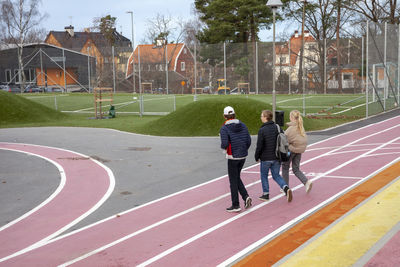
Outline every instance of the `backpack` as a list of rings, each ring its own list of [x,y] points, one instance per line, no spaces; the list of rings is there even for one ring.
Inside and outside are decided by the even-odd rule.
[[[280,162],[284,162],[288,161],[290,156],[289,145],[287,138],[285,134],[281,132],[280,128],[278,124],[276,124],[276,125],[278,129],[278,133],[276,141],[276,150],[275,152],[276,156]]]

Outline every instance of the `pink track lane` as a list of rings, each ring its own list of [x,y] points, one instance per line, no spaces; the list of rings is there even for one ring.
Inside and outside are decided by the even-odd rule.
[[[387,267],[397,266],[399,264],[400,254],[400,231],[398,231],[376,254],[369,260],[365,266],[368,267],[378,266]]]
[[[109,176],[106,170],[91,160],[87,159],[82,159],[81,155],[71,152],[54,148],[22,144],[0,143],[0,148],[32,153],[53,160],[62,166],[65,172],[66,182],[64,187],[59,194],[48,203],[29,216],[6,228],[0,232],[0,258],[6,257],[35,243],[43,239],[69,224],[90,209],[102,198],[109,188],[110,183]]]
[[[236,215],[227,213],[223,210],[230,204],[229,183],[226,176],[200,186],[131,210],[118,217],[112,218],[55,241],[28,253],[7,261],[8,266],[18,266],[27,262],[40,264],[45,259],[46,265],[57,265],[74,259],[119,239],[136,232],[134,236],[75,263],[74,266],[95,266],[134,265],[142,262]],[[236,253],[296,217],[311,209],[335,194],[359,181],[359,179],[346,179],[322,177],[314,182],[313,193],[306,195],[302,186],[294,192],[294,202],[287,204],[283,197],[261,207],[257,197],[262,192],[260,183],[247,187],[256,207],[260,208],[214,231],[153,263],[158,266],[170,266],[171,262],[175,267],[180,262],[189,266],[206,264],[200,260],[210,259],[208,264],[215,265]],[[323,156],[316,160],[311,159],[365,136],[388,128],[400,123],[400,117],[373,125],[314,144],[303,156],[302,170],[308,173],[324,173],[366,152],[351,152]],[[339,171],[343,171],[347,177],[351,176],[364,177],[383,166],[399,155],[390,157],[382,157],[382,161],[371,157],[361,158],[327,175],[339,175]],[[259,181],[259,174],[247,172],[259,172],[259,166],[252,166],[241,174],[246,185]],[[137,231],[216,198],[220,198],[213,202],[139,233]],[[398,133],[398,129],[380,134],[380,143],[390,141]],[[275,182],[270,179],[270,192],[272,197],[281,195]],[[367,161],[366,166],[378,163],[371,168],[360,168],[364,170],[355,174],[354,170],[358,168],[358,163]],[[291,187],[298,185],[299,181],[291,175]],[[346,151],[345,147],[335,152]],[[379,146],[374,144],[370,149]]]
[[[343,179],[321,178],[315,182],[314,192],[320,188],[325,189],[318,192],[317,196],[304,194],[304,189],[295,192],[296,201],[290,204],[286,210],[282,211],[282,200],[286,205],[284,197],[263,207],[258,211],[245,216],[199,239],[156,262],[155,266],[170,266],[175,263],[182,262],[191,266],[214,265],[239,251],[250,244],[259,240],[261,236],[267,235],[286,223],[314,207],[339,192],[355,183],[359,179]],[[230,218],[233,215],[222,212],[229,200],[226,198],[184,216],[179,219],[164,224],[149,232],[144,233],[103,251],[77,263],[73,266],[93,266],[98,264],[121,265],[136,265],[208,229]],[[359,153],[350,152],[342,155],[339,159],[336,155],[324,156],[327,160],[323,165],[319,160],[306,165],[304,169],[309,169],[319,173],[325,172],[359,155]],[[261,191],[260,185],[248,188],[250,195],[257,196]],[[278,188],[275,183],[271,181],[271,197],[279,195]],[[386,135],[381,135],[381,141],[385,142],[394,138],[389,131]],[[343,167],[350,176],[356,165]],[[265,214],[268,214],[268,227],[265,227]],[[361,161],[377,162],[372,158],[366,158]],[[365,169],[362,178],[372,173]],[[381,167],[388,163],[380,160]],[[291,178],[295,185],[299,183],[296,179]],[[333,171],[330,175],[338,175]],[[242,228],[246,225],[245,229],[237,230]]]
[[[45,256],[47,264],[54,266],[75,258],[116,240],[125,236],[133,233],[176,214],[187,210],[212,199],[228,193],[225,189],[229,188],[229,183],[227,179],[219,179],[214,182],[182,193],[145,206],[136,208],[129,212],[122,214],[118,217],[111,218],[101,223],[87,229],[82,232],[78,232],[65,238],[58,240],[40,248],[7,261],[7,266],[18,266],[24,262],[41,262]],[[258,174],[249,174],[245,181],[247,183],[251,183],[259,180]],[[229,199],[229,196],[224,197]]]

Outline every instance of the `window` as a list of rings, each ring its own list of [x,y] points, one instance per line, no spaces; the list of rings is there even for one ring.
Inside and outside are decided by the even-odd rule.
[[[280,62],[281,64],[285,64],[286,62],[286,57],[280,57]]]
[[[187,49],[186,48],[183,50],[184,54],[187,54]]]
[[[12,79],[11,75],[11,71],[10,69],[6,69],[5,71],[5,75],[6,81],[7,83],[11,83],[12,82],[11,77]]]
[[[14,71],[15,83],[19,83],[20,81],[20,74],[18,69],[17,69],[15,70]]]
[[[181,62],[181,71],[185,71],[185,62]]]
[[[353,77],[352,73],[344,73],[343,76],[343,80],[348,80],[346,81],[352,80],[352,75]]]

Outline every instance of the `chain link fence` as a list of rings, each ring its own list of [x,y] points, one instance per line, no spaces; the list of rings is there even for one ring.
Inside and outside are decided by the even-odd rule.
[[[400,94],[399,91],[400,86],[399,82],[400,76],[400,71],[399,67],[400,63],[400,34],[399,25],[392,25],[385,23],[383,24],[367,23],[366,50],[367,79],[366,88],[366,99],[367,107],[366,112],[367,116],[375,114],[398,107]]]
[[[307,94],[365,94],[365,112],[367,116],[398,107],[399,102],[400,58],[400,38],[398,25],[367,23],[366,28],[366,35],[360,38],[342,38],[339,43],[335,40],[315,40],[309,33],[304,34],[304,52],[302,57],[302,35],[296,32],[287,40],[276,43],[276,63],[273,62],[273,42],[261,42],[204,44],[189,46],[182,44],[168,44],[161,42],[156,45],[150,44],[139,44],[134,51],[128,46],[112,46],[102,42],[77,46],[68,49],[46,44],[28,45],[23,50],[24,71],[19,71],[17,50],[1,50],[1,65],[4,69],[0,74],[1,81],[18,85],[24,78],[26,83],[43,88],[47,91],[76,92],[93,92],[93,88],[100,87],[112,88],[113,92],[154,95],[175,94],[271,94],[273,90],[272,73],[276,74],[275,88],[277,94],[302,94],[304,106]],[[174,106],[172,99],[168,106]],[[139,106],[139,113],[145,112]]]

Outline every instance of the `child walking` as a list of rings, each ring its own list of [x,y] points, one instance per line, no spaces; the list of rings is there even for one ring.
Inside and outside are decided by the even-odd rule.
[[[300,169],[301,155],[305,152],[307,145],[307,136],[304,129],[302,116],[298,110],[294,110],[290,112],[290,122],[286,124],[289,126],[285,131],[289,144],[289,149],[291,153],[288,161],[282,163],[282,177],[289,186],[289,173],[290,163],[292,166],[292,170],[296,177],[302,182],[305,187],[306,192],[309,193],[312,188],[312,183],[304,174]]]

